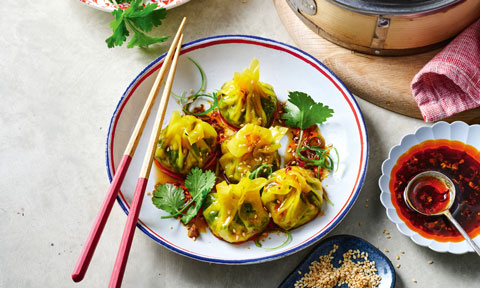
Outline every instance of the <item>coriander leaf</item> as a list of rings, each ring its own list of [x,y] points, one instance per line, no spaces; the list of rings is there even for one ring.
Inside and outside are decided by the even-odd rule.
[[[334,111],[327,106],[320,103],[316,103],[308,94],[301,92],[295,91],[288,94],[289,98],[288,102],[285,107],[285,112],[281,118],[285,120],[287,125],[294,128],[299,128],[303,130],[311,127],[317,124],[320,124],[326,121],[327,118],[331,117]]]
[[[197,214],[199,210],[200,205],[195,205],[194,207],[193,205],[189,207],[186,212],[182,217],[181,219],[184,224],[186,224],[192,220]]]
[[[135,10],[130,10],[129,12],[130,7],[125,11],[126,17],[128,17],[132,22],[135,26],[144,31],[147,32],[151,31],[153,27],[161,25],[161,19],[165,19],[166,15],[166,9],[162,8],[157,10],[154,10],[157,8],[157,4],[151,3],[144,7],[138,8]]]
[[[182,216],[182,221],[185,225],[195,217],[202,206],[208,193],[210,192],[214,185],[216,176],[212,171],[208,171],[202,172],[202,170],[198,168],[194,168],[187,176],[185,182],[185,186],[190,193],[195,204],[189,207],[185,215]]]
[[[109,24],[113,31],[113,33],[110,37],[106,39],[107,46],[111,48],[122,45],[126,41],[129,34],[127,27],[134,33],[132,38],[128,43],[127,48],[131,48],[136,46],[143,47],[147,47],[152,44],[165,41],[169,37],[152,37],[145,34],[145,32],[151,31],[153,27],[159,26],[166,15],[166,10],[163,8],[157,9],[157,4],[153,3],[143,6],[143,0],[133,0],[128,8],[124,11],[120,8],[118,8],[111,13],[116,18]]]
[[[158,208],[163,210],[171,214],[177,213],[183,207],[185,203],[184,198],[184,193],[183,189],[172,184],[161,184],[156,186],[153,192],[153,196],[152,201],[154,205]]]
[[[129,37],[129,32],[126,27],[125,21],[123,19],[123,12],[121,9],[117,9],[111,13],[115,16],[114,20],[110,22],[110,27],[112,28],[113,32],[113,33],[110,37],[106,39],[106,41],[108,48],[112,48],[115,46],[121,46],[123,43],[127,38],[128,35]]]
[[[198,168],[193,168],[186,178],[185,182],[185,186],[190,193],[193,199],[197,197],[206,190],[211,190],[215,182],[215,174],[211,171],[208,170],[204,172]],[[209,192],[208,191],[205,195]]]

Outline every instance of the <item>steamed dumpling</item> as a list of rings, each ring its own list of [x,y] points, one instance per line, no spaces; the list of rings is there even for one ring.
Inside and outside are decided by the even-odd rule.
[[[245,176],[238,184],[227,184],[225,181],[220,183],[216,186],[216,193],[212,193],[208,195],[204,206],[203,214],[212,233],[230,243],[242,242],[263,231],[270,220],[268,213],[264,208],[260,196],[260,191],[268,181],[264,178],[257,178],[252,180]]]
[[[271,85],[259,81],[259,63],[257,59],[253,59],[249,67],[240,73],[236,72],[233,79],[224,83],[218,94],[219,99],[218,103],[219,111],[227,123],[238,128],[247,123],[253,123],[264,127],[270,125],[273,116],[276,109],[277,102],[277,98]]]
[[[155,155],[156,160],[165,168],[171,171],[182,174],[188,174],[193,167],[197,167],[202,168],[214,157],[216,146],[217,133],[211,125],[191,115],[183,115],[182,117],[178,111],[174,111],[167,127],[162,130],[159,139]]]
[[[229,181],[236,183],[249,172],[262,164],[267,164],[271,165],[273,172],[280,167],[280,157],[277,150],[281,147],[279,141],[285,135],[288,130],[287,128],[278,126],[269,128],[269,129],[253,124],[247,124],[232,137],[224,141],[221,146],[223,155],[219,160],[220,164],[223,169],[225,174]]]
[[[264,205],[271,214],[274,223],[283,229],[288,230],[300,226],[313,219],[321,210],[324,192],[321,182],[314,176],[312,171],[300,167],[292,166],[274,172],[270,177],[263,191],[261,198]]]

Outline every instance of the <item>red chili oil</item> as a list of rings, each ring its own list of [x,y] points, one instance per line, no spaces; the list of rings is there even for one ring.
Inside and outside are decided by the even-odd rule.
[[[400,156],[392,170],[389,186],[392,193],[391,200],[396,209],[399,216],[407,225],[410,229],[417,232],[424,237],[442,242],[459,242],[464,240],[462,236],[444,216],[426,216],[408,208],[404,200],[404,191],[409,181],[419,173],[431,170],[443,173],[453,181],[456,189],[455,199],[450,211],[454,217],[472,238],[480,234],[480,153],[476,148],[458,141],[452,141],[444,139],[438,140],[428,140],[412,147],[406,152]],[[441,209],[440,205],[432,210]]]
[[[435,177],[430,176],[426,176],[415,180],[415,182],[411,184],[411,189],[408,195],[411,205],[417,210],[423,213],[430,215],[440,213],[446,209],[450,201],[450,191],[446,185],[443,181]]]

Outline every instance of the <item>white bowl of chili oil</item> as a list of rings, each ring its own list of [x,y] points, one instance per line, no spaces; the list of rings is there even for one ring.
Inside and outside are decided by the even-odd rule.
[[[413,240],[416,244],[428,247],[434,251],[461,254],[473,251],[452,224],[443,216],[425,216],[411,210],[406,205],[403,198],[403,192],[409,180],[419,173],[428,170],[440,171],[450,177],[454,183],[457,192],[454,204],[450,210],[452,214],[479,246],[480,243],[480,125],[468,125],[463,122],[455,122],[451,124],[444,122],[439,122],[430,127],[422,127],[413,134],[406,135],[399,145],[395,146],[390,150],[389,158],[385,160],[382,166],[382,175],[379,180],[379,186],[381,190],[380,200],[385,208],[388,218],[395,223],[399,231]]]

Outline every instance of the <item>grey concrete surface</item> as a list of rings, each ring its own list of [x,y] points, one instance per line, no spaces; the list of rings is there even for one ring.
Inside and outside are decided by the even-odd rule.
[[[109,183],[106,175],[104,149],[109,120],[118,100],[129,83],[145,66],[167,49],[167,44],[145,49],[107,48],[104,41],[110,34],[111,15],[82,5],[79,0],[59,1],[2,1],[0,24],[0,191],[1,198],[0,213],[0,287],[104,287],[108,284],[126,216],[116,203],[84,282],[74,284],[70,275]],[[404,135],[413,132],[425,123],[384,110],[359,99],[359,103],[365,117],[370,141],[370,157],[366,181],[357,203],[343,221],[331,234],[354,234],[391,251],[387,254],[395,265],[399,264],[397,287],[480,287],[480,258],[472,253],[464,255],[441,254],[417,245],[401,234],[387,218],[379,200],[378,179],[381,165],[391,146],[397,144]],[[276,287],[309,252],[310,248],[283,259],[258,265],[230,266],[202,263],[176,254],[159,245],[137,230],[125,275],[123,287]],[[265,0],[202,0],[193,0],[187,4],[169,11],[166,22],[154,33],[172,35],[184,15],[189,17],[185,41],[220,34],[254,34],[294,45],[279,19],[272,2]],[[395,258],[401,249],[407,252],[398,262]],[[381,233],[383,229],[390,231],[391,240]],[[369,207],[364,206],[367,198]]]

